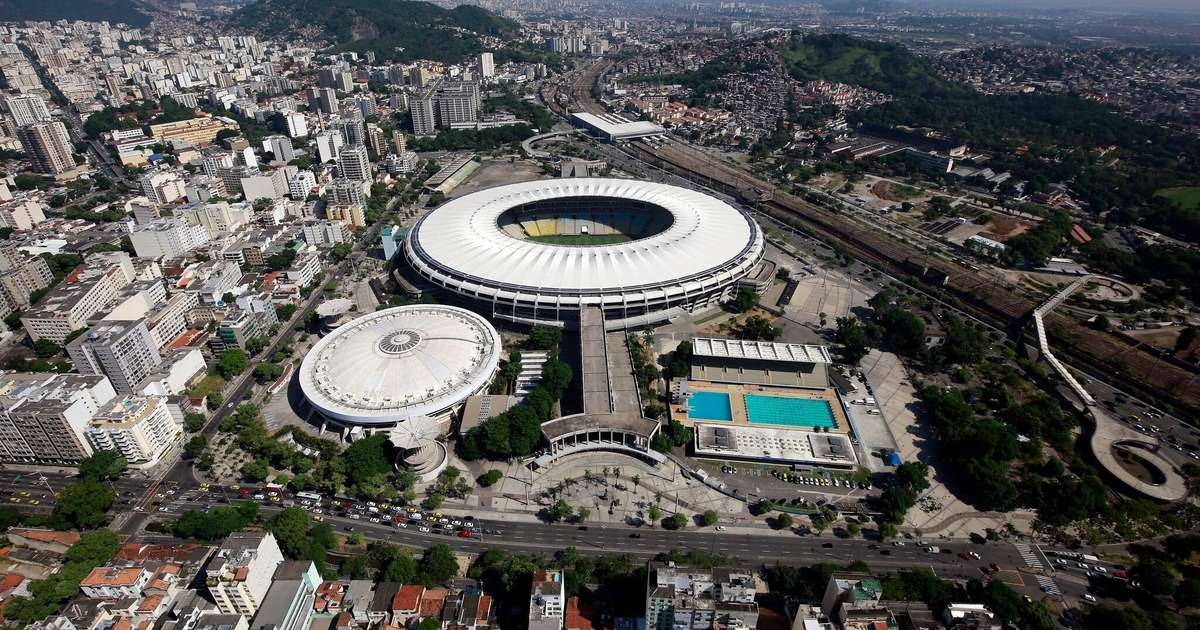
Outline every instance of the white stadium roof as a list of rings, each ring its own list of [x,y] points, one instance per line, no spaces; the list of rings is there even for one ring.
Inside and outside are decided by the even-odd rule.
[[[721,338],[694,338],[693,343],[693,355],[737,359],[826,364],[832,363],[827,346],[755,341]]]
[[[427,215],[409,234],[422,261],[479,284],[538,295],[621,291],[646,287],[667,286],[730,267],[745,258],[755,263],[761,255],[761,234],[745,214],[716,198],[684,188],[634,180],[591,178],[567,178],[519,183],[484,190],[451,200]],[[664,208],[674,220],[664,231],[638,240],[609,245],[569,246],[522,240],[506,234],[497,222],[502,213],[515,207],[534,202],[573,197],[604,197],[634,200]]]
[[[501,351],[501,340],[495,328],[482,317],[460,308],[437,305],[413,305],[387,309],[364,315],[337,329],[322,339],[307,353],[301,367],[300,386],[310,403],[328,417],[352,424],[389,425],[408,419],[439,415],[488,385],[497,367]]]

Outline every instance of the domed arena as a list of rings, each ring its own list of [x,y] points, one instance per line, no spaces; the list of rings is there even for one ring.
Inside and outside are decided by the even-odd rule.
[[[680,187],[643,181],[599,178],[567,178],[518,183],[480,191],[449,201],[423,217],[406,235],[404,253],[407,263],[422,278],[453,293],[496,318],[525,323],[574,322],[583,306],[601,306],[609,323],[630,326],[655,324],[718,302],[729,295],[740,280],[753,273],[764,255],[762,231],[748,214],[712,196]]]
[[[501,339],[495,328],[480,315],[457,307],[438,305],[411,305],[375,311],[352,320],[325,336],[306,354],[298,377],[301,390],[310,404],[326,418],[341,425],[372,428],[391,427],[409,420],[429,418],[443,425],[468,396],[486,391],[496,372],[501,354]]]

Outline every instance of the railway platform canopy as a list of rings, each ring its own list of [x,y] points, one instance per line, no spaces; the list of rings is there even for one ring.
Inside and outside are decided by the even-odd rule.
[[[652,122],[632,120],[617,114],[606,114],[598,115],[585,112],[577,112],[570,115],[572,123],[610,142],[662,135],[666,132],[665,128]]]

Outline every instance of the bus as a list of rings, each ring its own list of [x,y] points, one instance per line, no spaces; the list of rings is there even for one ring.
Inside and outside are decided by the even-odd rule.
[[[323,500],[322,496],[314,493],[308,492],[300,492],[295,495],[297,499],[309,501],[318,506]]]

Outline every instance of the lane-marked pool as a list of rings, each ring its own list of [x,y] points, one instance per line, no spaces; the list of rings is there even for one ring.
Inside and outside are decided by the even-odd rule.
[[[825,400],[750,394],[746,394],[744,398],[748,421],[752,424],[760,424],[817,428],[836,428],[837,424],[829,402]]]

